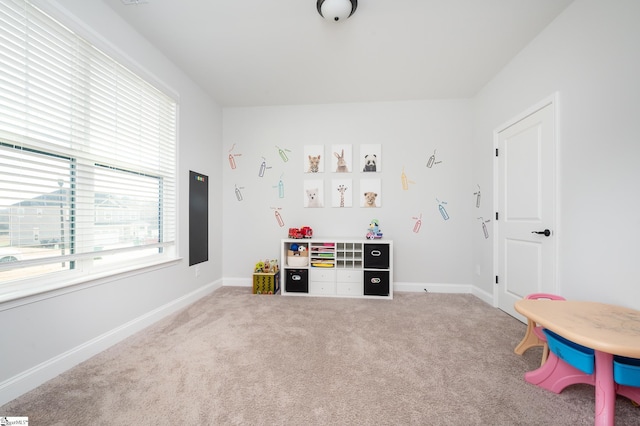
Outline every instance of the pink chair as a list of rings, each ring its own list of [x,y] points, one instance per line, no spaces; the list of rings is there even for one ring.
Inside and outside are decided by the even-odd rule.
[[[549,350],[546,337],[543,332],[541,327],[531,320],[528,320],[527,329],[524,337],[514,350],[515,354],[522,355],[527,350],[533,347],[543,346],[543,352],[541,362],[541,366],[546,362],[549,354]],[[544,293],[534,293],[526,296],[525,299],[544,299],[561,301],[566,300],[564,297],[552,294]]]

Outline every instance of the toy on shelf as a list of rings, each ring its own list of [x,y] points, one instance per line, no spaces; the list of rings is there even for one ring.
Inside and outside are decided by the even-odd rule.
[[[269,273],[273,274],[278,272],[279,268],[278,261],[277,259],[265,259],[267,260],[257,262],[254,269],[254,273]]]
[[[313,229],[307,226],[305,226],[301,228],[289,228],[288,234],[288,238],[296,239],[311,238],[312,238],[313,234]]]
[[[307,249],[308,248],[304,245],[294,243],[290,245],[289,249],[292,253],[293,256],[297,256],[304,255],[304,253]]]
[[[370,223],[366,237],[368,239],[381,239],[383,235],[379,227],[379,223],[377,219],[372,219],[371,223]]]

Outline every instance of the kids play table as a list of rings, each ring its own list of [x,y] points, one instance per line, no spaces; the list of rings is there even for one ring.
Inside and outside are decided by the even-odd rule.
[[[640,358],[640,311],[618,306],[594,302],[578,301],[564,301],[560,303],[549,300],[531,300],[523,299],[515,303],[515,310],[540,325],[573,342],[594,350],[595,362],[593,374],[586,374],[566,363],[551,352],[546,363],[539,368],[525,374],[525,380],[558,394],[570,384],[583,383],[595,385],[595,426],[614,425],[616,392],[640,404],[640,387],[623,386],[615,383],[613,376],[613,356],[618,355],[633,358]]]

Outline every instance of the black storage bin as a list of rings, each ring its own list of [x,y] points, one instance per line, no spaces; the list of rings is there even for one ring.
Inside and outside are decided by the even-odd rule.
[[[364,244],[365,249],[364,252],[364,268],[389,269],[389,244]]]
[[[364,295],[387,296],[389,295],[389,271],[378,271],[374,270],[372,271],[364,270]]]
[[[286,269],[284,288],[286,292],[291,292],[308,293],[308,269]]]

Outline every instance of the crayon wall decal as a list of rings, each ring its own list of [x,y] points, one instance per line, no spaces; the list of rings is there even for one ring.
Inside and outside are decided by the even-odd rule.
[[[440,213],[444,220],[449,220],[449,215],[444,206],[445,204],[446,206],[447,202],[441,201],[437,199],[436,199],[438,203],[438,208]]]
[[[238,201],[243,201],[243,196],[241,190],[242,189],[244,189],[244,187],[238,187],[236,184],[235,189],[235,194]]]
[[[488,229],[487,228],[486,223],[490,222],[490,218],[489,220],[484,220],[483,217],[476,218],[481,221],[482,229],[485,239],[488,239],[489,237]]]
[[[416,221],[415,222],[413,229],[414,234],[415,233],[419,233],[422,223],[421,217],[422,219],[422,213],[417,217],[412,217],[412,219]]]
[[[266,159],[265,157],[262,157],[263,160],[260,166],[258,175],[260,176],[258,177],[264,177],[264,174],[267,169],[271,169],[271,167],[269,166],[267,166]]]
[[[283,198],[285,197],[284,188],[284,184],[282,179],[283,175],[282,176],[281,174],[280,179],[277,185],[272,188],[278,188],[278,194],[279,198]]]
[[[476,196],[476,207],[480,209],[481,195],[480,185],[476,185],[478,186],[478,191],[473,194]]]
[[[235,144],[236,146],[235,142],[229,151],[228,157],[228,161],[231,169],[236,169],[237,165],[236,164],[235,157],[240,156],[242,155],[238,153],[236,154],[232,153],[232,152],[235,148]]]
[[[277,146],[275,147],[278,149],[278,153],[283,162],[288,162],[289,159],[287,155],[288,152],[292,152],[288,149],[283,149]]]
[[[274,213],[276,220],[276,221],[279,226],[280,227],[284,227],[284,221],[281,214],[280,214],[279,210],[281,210],[281,208],[279,207],[272,207],[270,208],[274,209]]]
[[[433,154],[430,156],[427,162],[426,167],[428,168],[432,168],[434,165],[439,164],[443,161],[437,161],[436,158],[436,150],[434,150]]]
[[[404,165],[402,171],[401,175],[401,179],[402,189],[404,190],[408,190],[409,188],[409,184],[415,184],[415,182],[408,179],[407,175],[405,174]]]

